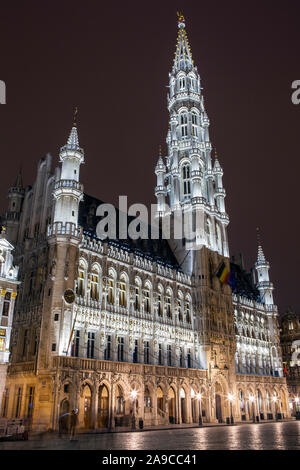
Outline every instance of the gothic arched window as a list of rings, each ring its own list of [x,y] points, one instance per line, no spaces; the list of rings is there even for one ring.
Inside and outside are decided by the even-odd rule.
[[[158,315],[159,316],[163,316],[163,309],[162,292],[162,288],[160,285],[158,288],[157,309]]]
[[[144,292],[144,310],[146,313],[150,313],[151,311],[151,306],[150,291],[150,287],[148,283],[145,285]]]
[[[84,296],[85,294],[85,288],[86,270],[86,266],[84,261],[82,259],[79,264],[78,274],[77,287],[77,295],[80,296]]]
[[[192,136],[197,137],[198,135],[198,116],[195,111],[192,111],[191,115],[192,123]]]
[[[124,274],[120,276],[119,294],[119,305],[123,307],[125,307],[127,306],[126,289],[126,278]]]
[[[141,287],[141,282],[140,278],[136,278],[135,281],[135,309],[136,311],[140,311],[140,294],[141,290],[140,285]]]
[[[170,288],[169,287],[166,291],[165,302],[166,314],[168,318],[172,318],[172,292]]]
[[[191,194],[190,175],[190,165],[187,163],[185,163],[182,168],[182,177],[183,191],[183,195],[186,196],[190,195]]]
[[[107,302],[110,304],[114,304],[115,298],[115,274],[111,271],[110,270],[109,277],[107,283],[107,291],[108,295],[107,298]]]
[[[182,90],[185,88],[186,84],[186,80],[184,76],[180,76],[182,77],[179,77],[178,81],[179,85],[179,89]]]
[[[89,274],[90,288],[90,296],[92,300],[99,300],[99,269],[97,265],[94,265],[92,268],[92,272],[93,273]]]
[[[180,116],[180,123],[181,133],[181,137],[184,137],[188,135],[188,118],[186,113],[181,113]]]

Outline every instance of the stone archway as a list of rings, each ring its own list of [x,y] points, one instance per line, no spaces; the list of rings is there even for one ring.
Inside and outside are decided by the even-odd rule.
[[[60,413],[61,415],[67,413],[71,412],[70,411],[70,404],[69,400],[65,398],[65,399],[62,400],[60,407]]]
[[[60,405],[59,422],[59,431],[60,433],[64,433],[68,432],[70,424],[70,411],[71,409],[69,399],[65,398],[61,401]]]
[[[90,429],[92,425],[92,391],[90,386],[88,383],[84,383],[82,387],[82,391],[80,399],[79,414],[79,426],[85,429]]]
[[[98,394],[98,406],[97,425],[99,428],[102,427],[108,427],[109,419],[109,392],[107,387],[104,384],[99,387]]]
[[[221,423],[223,422],[223,390],[220,384],[217,382],[215,385],[215,417],[218,422]]]
[[[163,398],[163,392],[160,386],[158,386],[157,389],[157,411],[159,415],[162,413],[164,413]]]
[[[243,387],[239,387],[238,390],[238,408],[239,410],[240,418],[242,421],[246,421],[247,417],[247,403],[246,394]]]
[[[117,384],[115,388],[115,425],[118,426],[123,426],[127,424],[126,420],[125,419],[125,401],[123,389],[120,384]]]

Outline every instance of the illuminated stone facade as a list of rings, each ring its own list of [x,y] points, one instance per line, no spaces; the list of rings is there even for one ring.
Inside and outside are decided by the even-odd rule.
[[[15,302],[17,294],[17,289],[19,282],[17,278],[18,276],[18,268],[13,265],[13,259],[12,252],[14,248],[7,240],[5,232],[3,228],[0,237],[0,410],[7,405],[5,403],[5,398],[7,394],[5,388],[7,369],[9,361],[10,351],[9,353]]]
[[[40,160],[35,184],[24,191],[14,219],[19,223],[10,226],[11,237],[16,241],[15,261],[20,267],[20,288],[11,345],[11,364],[8,372],[6,417],[30,416],[35,430],[57,429],[59,415],[73,408],[79,408],[79,427],[83,429],[132,425],[132,419],[143,418],[145,425],[159,425],[173,423],[199,423],[199,412],[205,422],[223,421],[233,415],[234,420],[275,418],[275,411],[289,416],[286,382],[283,376],[277,324],[277,307],[273,304],[272,289],[268,274],[269,266],[259,245],[256,267],[257,281],[253,281],[241,267],[230,262],[227,235],[228,216],[225,211],[225,190],[222,183],[223,171],[217,158],[212,162],[208,120],[201,91],[199,74],[193,64],[183,21],[180,17],[176,55],[170,79],[169,109],[170,113],[170,127],[167,137],[168,153],[165,163],[161,154],[156,166],[158,214],[164,221],[169,214],[172,224],[179,208],[191,213],[190,232],[197,221],[195,239],[173,240],[120,240],[102,241],[96,236],[97,208],[101,202],[85,193],[80,182],[80,166],[84,161],[84,152],[79,144],[77,126],[74,122],[67,144],[60,151],[61,167],[52,172],[50,154]],[[221,283],[216,274],[222,262],[235,275],[236,287]],[[4,223],[9,227],[9,216],[3,216]]]
[[[291,410],[294,415],[295,415],[297,411],[300,418],[300,313],[289,311],[280,317],[280,334],[283,362],[289,394],[289,402]]]

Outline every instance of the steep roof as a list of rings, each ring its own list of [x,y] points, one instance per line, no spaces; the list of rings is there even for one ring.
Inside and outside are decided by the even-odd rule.
[[[260,298],[259,292],[254,284],[251,273],[248,273],[237,264],[230,261],[230,271],[234,274],[235,280],[235,287],[232,289],[233,293],[247,298],[250,300],[261,301]]]
[[[144,239],[132,240],[131,238],[123,239],[110,240],[108,243],[114,244],[128,251],[134,252],[145,257],[163,264],[171,268],[183,272],[177,261],[166,239],[151,239],[149,234],[148,239]],[[83,232],[91,236],[97,238],[96,227],[101,217],[95,215],[98,206],[105,203],[104,202],[90,195],[84,194],[84,199],[80,202],[79,209],[79,225],[83,227]],[[128,224],[135,218],[133,217],[127,216]],[[115,207],[117,220],[118,220],[119,210]],[[151,228],[148,224],[148,234]]]

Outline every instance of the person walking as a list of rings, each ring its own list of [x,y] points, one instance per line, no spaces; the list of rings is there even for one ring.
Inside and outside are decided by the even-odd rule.
[[[77,413],[78,415],[78,409],[73,409],[70,418],[70,440],[72,441],[75,436],[77,423],[78,419]]]

